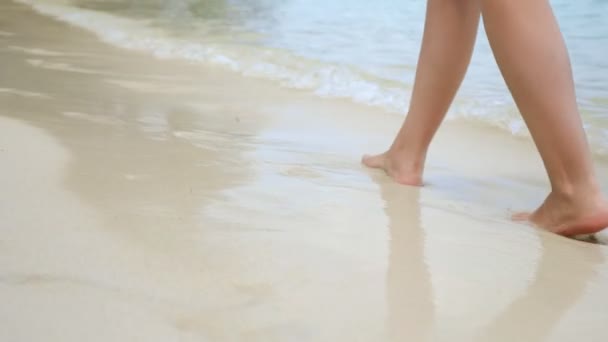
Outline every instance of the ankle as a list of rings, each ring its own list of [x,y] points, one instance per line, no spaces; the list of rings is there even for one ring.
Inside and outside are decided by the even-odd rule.
[[[393,167],[403,172],[419,174],[422,174],[425,165],[426,153],[417,152],[411,151],[406,147],[402,147],[393,145],[387,153],[389,158],[389,160]]]
[[[603,196],[598,183],[594,180],[590,181],[578,183],[566,182],[553,185],[551,193],[555,198],[564,202],[577,203],[581,203],[590,202],[598,200],[602,200]]]

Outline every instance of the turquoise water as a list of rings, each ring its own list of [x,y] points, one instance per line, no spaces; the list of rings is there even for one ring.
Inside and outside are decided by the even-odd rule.
[[[182,58],[198,63],[218,65],[250,77],[273,79],[283,86],[306,89],[321,96],[342,97],[397,113],[405,113],[409,99],[424,23],[425,1],[379,0],[162,0],[26,0],[42,11],[97,32],[105,40],[124,47],[148,51],[160,58]],[[582,0],[576,1],[554,0],[553,4],[570,51],[581,110],[595,153],[608,154],[608,0]],[[477,121],[504,129],[516,135],[523,135],[527,133],[495,64],[485,35],[480,27],[481,32],[468,76],[449,115],[451,119]]]

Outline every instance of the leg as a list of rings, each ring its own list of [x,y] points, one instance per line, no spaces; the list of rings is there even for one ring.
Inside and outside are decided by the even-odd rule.
[[[389,150],[384,154],[373,156],[364,156],[363,163],[370,167],[383,169],[397,182],[409,185],[421,185],[423,169],[427,151],[433,137],[444,117],[463,79],[470,61],[480,18],[480,0],[428,0],[425,28],[410,108],[405,121]]]
[[[567,51],[554,15],[547,0],[482,0],[482,13],[487,33],[496,59],[504,78],[527,125],[544,162],[551,184],[551,193],[541,207],[532,214],[520,217],[529,219],[534,223],[557,233],[565,235],[588,234],[596,232],[608,225],[608,205],[602,196],[596,179],[589,149],[577,107],[571,69]]]

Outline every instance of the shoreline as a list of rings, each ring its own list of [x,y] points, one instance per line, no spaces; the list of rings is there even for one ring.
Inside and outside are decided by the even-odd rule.
[[[37,12],[73,26],[81,28],[94,35],[100,40],[113,46],[165,60],[178,60],[182,63],[200,64],[200,68],[216,68],[242,76],[272,83],[275,87],[280,86],[317,94],[322,97],[334,98],[367,106],[371,112],[385,111],[400,116],[408,105],[408,95],[411,91],[416,60],[409,57],[409,66],[399,72],[410,76],[401,81],[376,75],[362,66],[352,69],[350,65],[326,63],[284,50],[233,49],[223,44],[214,44],[212,35],[206,38],[198,37],[179,38],[172,35],[170,29],[162,24],[158,27],[145,24],[128,16],[115,15],[110,11],[91,10],[84,6],[59,5],[54,0],[18,0],[23,3],[28,3]],[[470,70],[475,80],[466,79],[447,116],[451,120],[467,125],[481,124],[486,130],[495,129],[505,135],[529,141],[531,137],[491,57],[484,61],[474,61],[472,67],[489,64],[479,70]],[[608,123],[603,121],[599,104],[603,101],[600,93],[590,98],[579,98],[581,113],[594,158],[608,164],[604,125]],[[485,84],[482,74],[493,74],[494,85]],[[497,98],[490,96],[483,90],[485,85],[495,89]],[[489,51],[489,46],[482,38],[478,47]],[[212,40],[202,44],[199,38]],[[419,43],[407,50],[417,50]],[[593,84],[599,80],[586,80]]]
[[[98,341],[287,341],[400,341],[405,340],[478,341],[570,341],[581,337],[580,327],[585,326],[585,339],[598,342],[608,338],[604,325],[608,317],[608,248],[566,239],[507,221],[509,209],[535,206],[545,192],[544,172],[532,144],[471,125],[447,123],[440,132],[429,157],[428,187],[419,189],[398,186],[359,165],[359,155],[384,149],[402,118],[342,100],[323,99],[216,69],[163,60],[106,45],[85,31],[39,15],[23,5],[0,4],[0,56],[5,66],[0,71],[0,223],[0,341]]]

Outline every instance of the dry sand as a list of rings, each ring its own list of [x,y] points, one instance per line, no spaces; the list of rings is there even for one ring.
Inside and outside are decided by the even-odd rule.
[[[509,210],[535,207],[548,189],[541,164],[532,144],[484,127],[447,122],[432,149],[426,186],[423,190],[393,185],[381,174],[363,169],[358,162],[361,153],[385,148],[400,123],[400,117],[343,101],[323,99],[224,71],[172,61],[162,61],[102,44],[91,34],[38,15],[26,7],[3,1],[0,11],[0,342],[160,341],[608,341],[608,247],[558,237],[508,220]],[[600,174],[606,175],[606,165],[599,163]]]

